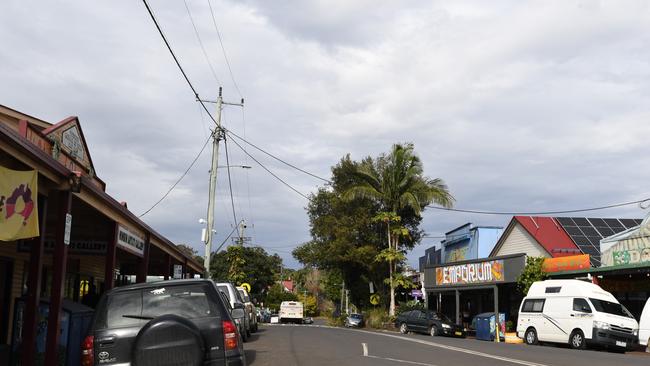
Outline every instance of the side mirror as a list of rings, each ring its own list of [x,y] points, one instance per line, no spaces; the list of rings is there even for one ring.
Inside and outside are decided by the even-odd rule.
[[[234,309],[245,309],[245,305],[243,303],[239,302],[235,302],[233,308]]]
[[[240,319],[238,318],[243,318],[245,317],[245,313],[243,309],[239,308],[234,308],[236,309],[233,309],[231,314],[233,318]]]

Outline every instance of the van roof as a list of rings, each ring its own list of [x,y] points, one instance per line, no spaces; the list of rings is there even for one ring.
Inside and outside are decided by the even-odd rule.
[[[532,284],[527,295],[529,297],[554,297],[573,296],[594,298],[608,301],[618,303],[615,297],[610,293],[604,290],[599,286],[589,282],[578,280],[547,280],[543,281],[539,281]]]

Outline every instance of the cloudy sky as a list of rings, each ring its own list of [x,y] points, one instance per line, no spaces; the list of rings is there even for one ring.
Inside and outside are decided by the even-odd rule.
[[[536,211],[590,207],[650,197],[650,183],[650,4],[646,1],[404,1],[336,0],[320,1],[210,0],[239,92],[232,81],[221,50],[207,0],[186,0],[214,72],[209,68],[182,0],[150,0],[151,6],[186,71],[203,98],[214,99],[221,84],[227,101],[247,100],[244,112],[235,107],[224,108],[224,126],[281,158],[319,176],[330,177],[330,167],[348,152],[355,159],[388,151],[394,142],[413,142],[428,176],[444,178],[461,208],[515,211]],[[107,191],[139,215],[161,197],[187,167],[206,141],[211,123],[198,106],[155,29],[141,1],[64,1],[4,0],[0,6],[0,103],[54,123],[71,115],[79,116],[99,176],[107,182]],[[305,199],[281,184],[229,143],[230,164],[251,164],[252,170],[231,169],[237,218],[247,219],[251,241],[281,255],[292,268],[300,265],[290,255],[291,248],[310,239]],[[210,152],[207,148],[192,170],[166,200],[143,218],[176,243],[187,243],[201,251],[199,218],[206,218]],[[422,226],[433,237],[465,223],[505,226],[510,217],[473,215],[428,210]],[[314,192],[323,182],[291,169],[254,150],[248,150],[263,164],[302,193]],[[218,243],[230,232],[233,224],[225,170],[219,172],[216,223]],[[593,217],[644,217],[645,211],[634,206],[589,214]],[[408,256],[411,263],[438,239],[428,238]]]

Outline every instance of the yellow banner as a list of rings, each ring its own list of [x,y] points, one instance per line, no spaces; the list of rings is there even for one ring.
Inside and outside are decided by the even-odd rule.
[[[38,172],[34,171],[14,171],[0,166],[0,241],[9,241],[39,236],[39,229],[37,199],[38,196],[37,189]]]

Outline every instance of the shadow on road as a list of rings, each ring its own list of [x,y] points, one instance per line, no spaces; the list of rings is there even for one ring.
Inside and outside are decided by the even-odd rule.
[[[254,350],[246,350],[245,348],[244,352],[246,359],[247,364],[249,365],[253,364],[256,359],[256,354],[258,353]]]

